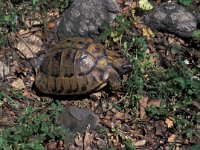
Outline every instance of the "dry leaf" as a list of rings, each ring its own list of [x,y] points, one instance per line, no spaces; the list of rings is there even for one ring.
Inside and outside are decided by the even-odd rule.
[[[75,139],[75,141],[76,145],[84,147],[83,146],[83,139],[79,134]]]
[[[176,137],[177,136],[173,134],[169,137],[168,138],[168,142],[172,143],[173,142],[175,141]]]
[[[159,100],[150,100],[148,103],[148,107],[152,106],[153,105],[157,107],[161,107],[160,106],[161,101]]]
[[[110,120],[102,119],[100,122],[101,124],[111,129],[115,127],[114,122],[113,124]]]
[[[42,24],[43,22],[43,20],[40,13],[36,12],[35,11],[33,15],[32,11],[29,12],[32,12],[28,14],[25,18],[24,22],[26,25],[26,26],[30,27],[34,26],[38,25],[37,26]]]
[[[166,131],[166,127],[165,126],[164,121],[160,120],[161,121],[156,121],[155,124],[155,135],[157,135],[163,137],[164,137]]]
[[[113,108],[110,110],[114,113],[117,113],[119,111],[115,108]]]
[[[22,79],[18,79],[14,81],[11,83],[11,86],[17,89],[21,90],[25,88],[25,87],[24,83]]]
[[[84,144],[83,142],[84,146],[84,150],[88,150],[89,148],[89,146],[92,141],[93,137],[91,133],[87,132],[86,131],[84,138]]]
[[[125,114],[121,112],[117,112],[115,115],[116,120],[117,119],[121,119],[119,120],[123,119],[125,118],[123,118]]]
[[[165,119],[165,123],[166,123],[168,128],[169,128],[173,127],[174,123],[174,119],[170,117]]]
[[[48,22],[48,29],[51,29],[55,27],[55,23],[50,22],[49,24]]]
[[[142,146],[146,144],[146,140],[140,140],[133,143],[133,145],[137,147]]]
[[[143,36],[147,38],[147,39],[151,39],[149,38],[154,37],[154,34],[150,28],[142,28],[142,30]]]
[[[29,36],[25,38],[21,38],[19,42],[16,45],[17,49],[25,56],[27,57],[25,58],[32,58],[34,55],[35,54],[42,50],[43,43],[39,37],[32,35]]]
[[[0,62],[0,76],[2,76],[2,77],[9,74],[10,70],[9,72],[9,67],[1,61]]]
[[[147,108],[148,97],[144,97],[139,101],[140,103],[140,118],[143,120],[145,120],[147,117],[145,110],[146,106]]]
[[[47,145],[47,146],[49,150],[53,150],[57,148],[57,143],[55,141],[51,141],[51,139],[48,144]]]

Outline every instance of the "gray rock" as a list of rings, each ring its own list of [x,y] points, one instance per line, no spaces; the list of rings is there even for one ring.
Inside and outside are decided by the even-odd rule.
[[[57,35],[59,40],[61,40],[65,38],[66,37],[78,36],[85,37],[91,37],[95,39],[97,38],[99,28],[104,20],[108,22],[109,23],[111,23],[115,17],[117,12],[119,11],[119,8],[117,4],[114,0],[74,0],[68,9],[66,10],[57,27]]]
[[[145,15],[144,20],[147,25],[154,29],[167,31],[178,35],[182,37],[192,37],[192,33],[196,28],[197,30],[197,22],[196,17],[192,15],[189,11],[186,10],[186,8],[180,5],[171,3],[165,3],[151,11],[150,12],[149,14]]]
[[[61,114],[61,123],[63,127],[68,128],[70,132],[77,133],[75,132],[80,132],[80,133],[86,130],[89,125],[91,130],[96,128],[99,121],[98,117],[92,112],[90,110],[76,107],[74,106],[67,106],[67,108],[66,106]]]
[[[77,132],[79,133],[83,133],[87,128],[88,127],[92,130],[96,129],[97,126],[99,122],[99,118],[92,112],[88,109],[80,108],[73,106],[66,106],[61,114],[60,118],[60,122],[62,127],[68,130],[69,133],[68,134],[65,138],[65,142],[67,146],[71,145],[75,137]]]

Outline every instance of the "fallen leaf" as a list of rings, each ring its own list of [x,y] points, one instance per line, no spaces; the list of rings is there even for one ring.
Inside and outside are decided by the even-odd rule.
[[[117,112],[115,115],[115,118],[120,120],[123,119],[125,118],[123,118],[125,114],[121,112]]]
[[[139,101],[140,103],[140,118],[143,120],[145,120],[147,117],[145,110],[146,106],[147,108],[148,97],[144,97]]]
[[[42,50],[43,48],[43,43],[39,37],[34,35],[31,35],[25,38],[20,37],[22,38],[20,40],[16,45],[17,49],[27,58],[31,58],[34,57],[34,53],[35,54]]]
[[[165,119],[165,123],[166,123],[168,128],[169,128],[173,127],[174,123],[174,119],[170,117]]]
[[[164,121],[159,120],[161,121],[156,121],[155,124],[155,135],[163,137],[165,136],[166,128],[165,123],[164,125]]]
[[[22,79],[18,79],[14,81],[11,83],[11,86],[15,88],[16,89],[17,89],[21,90],[25,88],[25,87],[24,83]]]
[[[148,103],[148,107],[149,107],[153,105],[157,107],[161,107],[160,106],[161,101],[159,100],[153,100],[151,99]]]
[[[119,111],[115,108],[113,108],[110,110],[114,113],[117,113]]]
[[[80,135],[80,133],[75,139],[76,146],[77,145],[83,147],[83,139]]]
[[[103,139],[100,138],[96,140],[98,141],[96,142],[98,149],[102,149],[106,147],[107,145],[106,141]]]
[[[35,11],[34,16],[35,17],[32,17],[33,15],[31,11],[30,12],[27,16],[26,18],[25,16],[24,24],[25,22],[26,26],[30,27],[34,26],[38,25],[37,26],[42,24],[43,22],[43,20],[40,13],[36,13]]]
[[[110,120],[102,119],[100,122],[101,124],[111,129],[115,127],[114,122],[113,124]]]
[[[176,137],[177,136],[173,134],[169,137],[168,138],[168,142],[172,143],[173,142],[175,141]]]
[[[146,140],[140,140],[133,143],[133,145],[137,147],[142,146],[146,144]]]
[[[151,39],[149,38],[154,37],[154,34],[150,28],[142,28],[142,30],[143,36],[147,38],[147,39]]]
[[[84,146],[84,150],[88,150],[89,148],[89,146],[93,139],[93,135],[91,133],[87,132],[86,131],[84,138],[84,143],[83,141]]]
[[[54,141],[50,140],[47,145],[48,149],[51,150],[58,148],[57,147],[57,143]]]
[[[51,29],[55,27],[55,23],[50,22],[49,24],[48,22],[48,29]]]
[[[8,66],[1,61],[0,62],[0,76],[3,77],[6,75],[8,75],[10,73],[9,68]]]

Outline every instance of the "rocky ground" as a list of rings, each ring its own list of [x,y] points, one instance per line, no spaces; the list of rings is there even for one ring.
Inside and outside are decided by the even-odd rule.
[[[36,11],[31,11],[31,4],[24,1],[23,6],[19,6],[20,3],[14,2],[7,3],[8,6],[27,7],[29,11],[18,15],[19,19],[17,23],[16,31],[10,32],[9,27],[5,26],[4,43],[0,51],[0,130],[2,134],[0,138],[0,147],[10,149],[17,149],[22,145],[21,149],[30,149],[31,146],[37,149],[47,149],[51,150],[64,149],[77,150],[81,149],[88,150],[102,149],[106,150],[117,149],[125,149],[129,150],[140,149],[166,149],[184,150],[190,148],[192,150],[200,149],[198,143],[200,140],[200,122],[199,118],[200,112],[200,103],[199,99],[200,83],[199,75],[200,39],[193,36],[193,31],[199,28],[199,11],[200,2],[196,1],[187,6],[171,4],[161,1],[153,1],[153,8],[150,12],[151,5],[145,5],[129,0],[119,0],[113,4],[108,0],[90,4],[91,1],[84,0],[80,1],[75,0],[63,14],[57,9],[48,7],[45,18],[41,14],[42,10],[40,6],[36,7]],[[132,60],[134,56],[143,57],[135,54],[137,54],[136,48],[144,48],[145,59],[144,60],[148,58],[149,68],[143,70],[144,87],[139,95],[134,89],[139,91],[141,83],[136,85],[132,79],[138,80],[134,76],[137,69],[135,61],[133,61],[135,72],[129,75],[124,77],[125,84],[124,85],[126,90],[114,93],[110,91],[107,86],[98,92],[89,95],[69,97],[56,97],[42,94],[37,91],[34,86],[34,82],[37,71],[46,53],[50,50],[51,45],[68,35],[73,36],[82,36],[91,37],[100,42],[99,37],[105,37],[103,41],[104,46],[110,49],[114,49],[122,53]],[[149,76],[156,76],[160,83],[166,79],[159,77],[166,73],[170,67],[185,69],[180,65],[176,65],[180,59],[187,64],[187,69],[192,70],[195,72],[188,81],[183,81],[178,78],[172,81],[181,84],[182,91],[174,88],[170,87],[170,92],[175,94],[167,94],[168,89],[164,89],[156,83],[151,81]],[[145,38],[146,46],[141,41],[140,45],[131,45],[132,39],[139,36]],[[194,87],[195,91],[189,96],[188,89],[193,90],[193,84],[185,83],[192,81],[195,77]],[[60,123],[63,129],[69,128],[66,135],[62,129],[59,133],[56,127],[60,127]],[[101,25],[105,18],[113,28]],[[128,20],[131,25],[131,29],[125,28],[129,25],[123,20]],[[125,43],[132,46],[126,48],[121,46]],[[155,94],[159,93],[162,97],[156,97]],[[76,9],[82,3],[81,9]],[[189,103],[183,98],[190,99]],[[160,72],[159,67],[165,70]]]

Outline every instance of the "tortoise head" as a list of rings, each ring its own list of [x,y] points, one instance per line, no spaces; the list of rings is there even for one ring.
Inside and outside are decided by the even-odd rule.
[[[128,61],[123,58],[116,58],[118,59],[114,59],[112,62],[113,67],[115,68],[120,75],[124,75],[131,72],[132,68],[132,66],[131,62]]]
[[[109,51],[108,56],[108,57],[112,64],[113,68],[115,68],[120,75],[123,75],[131,72],[133,67],[131,62],[122,57],[123,56],[113,51]]]

